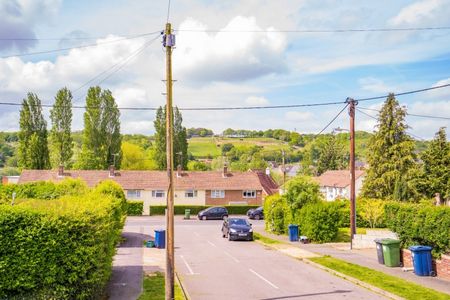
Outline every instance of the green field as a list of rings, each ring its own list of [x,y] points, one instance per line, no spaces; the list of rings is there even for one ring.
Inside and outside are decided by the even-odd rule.
[[[221,148],[223,144],[229,143],[233,144],[236,148],[243,149],[249,148],[253,146],[260,146],[269,151],[285,149],[289,149],[289,145],[278,140],[271,138],[236,138],[214,137],[196,137],[188,140],[188,151],[197,158],[205,158],[209,156],[213,158],[221,155]]]

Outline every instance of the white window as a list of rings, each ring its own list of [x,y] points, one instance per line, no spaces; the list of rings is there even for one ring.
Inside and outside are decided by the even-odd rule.
[[[141,190],[127,190],[127,197],[128,199],[132,199],[141,198]]]
[[[223,190],[211,190],[211,198],[224,198],[225,196],[225,191]]]
[[[185,197],[188,198],[192,198],[197,197],[197,190],[186,190],[185,193]]]
[[[153,190],[152,193],[152,197],[155,198],[161,198],[165,197],[165,191],[163,190]]]
[[[243,198],[256,198],[256,191],[254,190],[244,190],[243,193]]]

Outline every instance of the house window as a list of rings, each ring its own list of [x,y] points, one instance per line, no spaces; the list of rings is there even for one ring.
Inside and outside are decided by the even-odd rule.
[[[192,198],[197,197],[197,190],[186,190],[185,193],[185,197],[188,198]]]
[[[141,198],[141,190],[127,190],[127,198],[132,199],[134,199]]]
[[[165,197],[165,191],[163,190],[153,190],[152,193],[152,197],[155,198],[161,198]]]
[[[243,193],[243,198],[256,198],[256,191],[254,190],[244,190]]]
[[[211,190],[211,198],[224,198],[225,196],[225,191],[223,190]]]

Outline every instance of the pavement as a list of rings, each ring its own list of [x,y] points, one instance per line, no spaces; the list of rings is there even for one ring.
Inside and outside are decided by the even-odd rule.
[[[304,244],[297,242],[289,242],[289,239],[287,235],[276,235],[265,232],[263,224],[254,224],[254,231],[268,237],[287,243],[292,247],[315,254],[323,255],[327,255],[353,263],[386,273],[387,274],[401,278],[435,290],[450,294],[450,282],[436,277],[422,276],[415,275],[412,271],[404,272],[401,267],[388,267],[378,263],[376,249],[354,249],[350,250],[350,243],[337,243],[315,244]]]

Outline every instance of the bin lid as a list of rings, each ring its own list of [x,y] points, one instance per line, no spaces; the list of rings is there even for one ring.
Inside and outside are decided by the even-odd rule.
[[[433,247],[420,245],[416,245],[414,246],[409,247],[409,251],[410,250],[414,252],[427,251],[431,251]]]
[[[374,239],[374,242],[379,243],[381,243],[383,239],[377,238],[379,239]]]
[[[294,227],[298,227],[298,225],[296,224],[289,224],[288,227],[290,228]]]
[[[165,230],[161,229],[157,230],[153,230],[156,232],[160,232],[159,233],[165,232]]]
[[[400,242],[399,240],[386,238],[387,239],[381,239],[381,243],[384,245],[395,244],[399,244]]]

